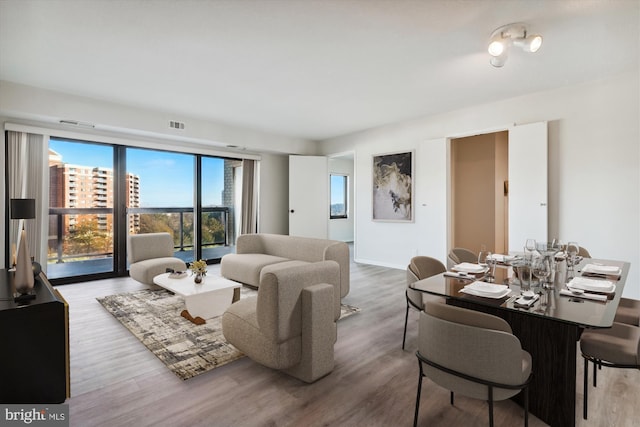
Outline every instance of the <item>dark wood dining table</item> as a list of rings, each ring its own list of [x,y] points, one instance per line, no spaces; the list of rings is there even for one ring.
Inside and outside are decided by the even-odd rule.
[[[533,289],[542,295],[529,309],[514,305],[515,298],[521,295],[520,281],[512,276],[512,269],[505,267],[495,268],[495,283],[507,284],[512,292],[498,299],[475,296],[460,292],[465,286],[483,277],[462,278],[450,276],[444,273],[415,282],[413,286],[416,290],[430,294],[446,297],[449,304],[484,312],[503,318],[509,323],[514,334],[520,339],[522,347],[532,355],[533,377],[530,387],[529,411],[550,426],[575,426],[576,398],[577,343],[584,328],[608,328],[612,326],[630,267],[628,262],[594,259],[583,259],[575,268],[575,276],[580,276],[585,265],[589,263],[621,267],[621,276],[617,279],[608,278],[615,283],[615,291],[604,302],[572,296],[561,295],[560,291],[566,288],[567,273],[565,267],[554,273],[553,288],[547,289],[538,286]],[[513,399],[521,403],[521,393]]]

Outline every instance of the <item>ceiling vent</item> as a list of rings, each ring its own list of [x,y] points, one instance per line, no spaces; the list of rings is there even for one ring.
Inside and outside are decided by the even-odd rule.
[[[95,128],[95,125],[91,123],[78,121],[74,120],[60,120],[59,123],[65,125],[69,125],[87,128]]]
[[[175,129],[183,130],[185,126],[185,124],[184,122],[174,121],[170,121],[169,123],[169,127]]]

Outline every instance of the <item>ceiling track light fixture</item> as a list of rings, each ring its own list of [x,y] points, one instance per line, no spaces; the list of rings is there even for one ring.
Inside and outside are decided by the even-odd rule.
[[[542,36],[538,34],[528,34],[525,24],[521,23],[513,23],[498,28],[492,33],[488,47],[488,52],[491,56],[490,63],[495,67],[502,67],[506,61],[511,46],[516,46],[529,53],[533,53],[538,51],[542,44]]]

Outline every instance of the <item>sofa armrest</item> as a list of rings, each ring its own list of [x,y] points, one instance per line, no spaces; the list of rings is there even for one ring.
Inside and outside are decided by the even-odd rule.
[[[324,254],[324,260],[329,260],[337,262],[339,264],[340,272],[340,298],[344,298],[349,293],[350,287],[350,259],[349,248],[347,244],[343,242],[337,242],[326,247],[325,249]]]

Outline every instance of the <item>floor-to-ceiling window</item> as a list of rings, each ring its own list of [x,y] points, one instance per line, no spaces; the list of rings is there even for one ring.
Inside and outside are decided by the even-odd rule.
[[[236,189],[235,169],[241,166],[241,160],[174,152],[68,140],[52,137],[50,141],[50,218],[48,276],[56,283],[68,282],[72,278],[92,278],[126,273],[126,239],[131,234],[158,232],[170,232],[174,241],[175,255],[188,262],[198,259],[214,262],[233,250],[234,234],[234,214],[237,194],[241,189]]]
[[[195,232],[194,216],[195,196],[195,155],[138,148],[126,148],[126,174],[134,179],[138,185],[135,203],[129,203],[127,211],[127,229],[129,234],[160,232],[168,232],[173,238],[176,256],[187,262],[193,261],[196,255],[194,242]]]
[[[109,145],[96,144],[51,138],[49,144],[49,204],[48,263],[48,276],[53,279],[81,274],[87,275],[114,272],[114,267],[114,168],[114,148]]]

